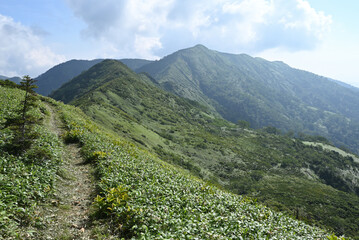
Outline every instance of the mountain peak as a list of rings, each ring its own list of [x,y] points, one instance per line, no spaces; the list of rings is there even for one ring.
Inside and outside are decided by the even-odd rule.
[[[179,53],[181,54],[182,53],[196,53],[212,51],[213,50],[211,50],[205,46],[201,44],[198,44],[192,47],[187,48],[179,50],[172,54],[171,54],[167,56],[176,55]]]
[[[207,47],[201,44],[198,44],[193,47],[194,48],[202,49],[209,50]]]
[[[56,99],[59,99],[66,103],[77,97],[81,96],[86,93],[118,77],[123,76],[131,76],[136,74],[124,64],[117,60],[107,59],[93,66],[70,81],[66,83],[60,88],[53,92],[50,96]],[[78,85],[80,87],[74,87]]]

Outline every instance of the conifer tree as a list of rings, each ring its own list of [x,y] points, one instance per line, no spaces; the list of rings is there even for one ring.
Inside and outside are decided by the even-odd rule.
[[[11,145],[7,147],[9,151],[16,154],[20,154],[31,146],[31,142],[36,138],[36,134],[33,129],[34,125],[40,120],[34,116],[30,114],[30,110],[36,106],[37,96],[34,90],[37,86],[33,84],[37,81],[25,75],[20,83],[20,88],[24,90],[25,92],[24,100],[21,103],[21,108],[17,112],[17,113],[14,117],[10,117],[6,119],[5,126],[9,128],[13,131],[14,136],[12,140]]]

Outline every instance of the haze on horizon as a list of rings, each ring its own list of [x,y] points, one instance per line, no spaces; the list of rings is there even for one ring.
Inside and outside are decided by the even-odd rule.
[[[202,44],[211,49],[231,53],[245,53],[271,60],[283,61],[291,66],[345,82],[359,87],[359,79],[356,65],[359,60],[359,47],[357,43],[359,39],[358,17],[356,12],[359,8],[359,2],[352,0],[342,2],[331,0],[215,0],[208,1],[170,0],[165,1],[153,0],[105,0],[101,1],[89,0],[56,0],[52,1],[40,0],[14,0],[0,2],[0,74],[10,77],[28,74],[35,77],[57,64],[72,59],[117,58],[134,58],[157,59],[183,48],[191,47],[197,44]]]

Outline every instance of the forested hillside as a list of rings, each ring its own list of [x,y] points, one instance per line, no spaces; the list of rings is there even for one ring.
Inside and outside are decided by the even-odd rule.
[[[274,208],[285,211],[300,219],[332,228],[339,234],[354,236],[358,235],[357,217],[359,213],[358,182],[359,177],[358,160],[355,156],[349,156],[316,144],[305,143],[288,135],[279,135],[275,128],[269,127],[258,130],[250,129],[245,121],[234,124],[223,119],[212,109],[197,102],[182,98],[165,91],[152,79],[143,74],[136,74],[124,65],[116,61],[106,60],[85,72],[66,84],[52,95],[56,99],[78,106],[89,116],[98,123],[126,139],[155,154],[161,159],[184,168],[206,181],[236,193],[249,195]],[[312,140],[326,140],[312,137]]]
[[[359,153],[359,94],[355,87],[349,88],[331,80],[308,72],[292,68],[281,62],[271,62],[258,58],[254,58],[244,54],[235,55],[210,50],[200,44],[192,48],[181,50],[152,63],[148,64],[137,70],[139,72],[147,72],[165,89],[177,95],[197,101],[211,108],[215,109],[226,119],[235,123],[239,120],[246,120],[255,128],[273,126],[285,132],[292,131],[296,133],[302,132],[307,134],[324,136],[337,145],[349,148],[355,153]]]

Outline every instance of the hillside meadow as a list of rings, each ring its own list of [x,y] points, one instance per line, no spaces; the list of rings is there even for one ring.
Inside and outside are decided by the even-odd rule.
[[[80,109],[60,103],[48,98],[40,97],[32,113],[40,118],[40,122],[35,128],[38,136],[32,145],[26,152],[14,155],[7,153],[4,147],[9,141],[12,133],[7,129],[1,129],[0,174],[1,180],[0,217],[0,233],[2,238],[11,239],[25,238],[36,239],[47,226],[37,214],[36,208],[47,202],[56,191],[53,187],[61,165],[61,151],[65,143],[77,143],[84,158],[96,168],[96,177],[97,193],[90,211],[93,224],[92,237],[98,239],[120,238],[131,239],[178,239],[182,238],[191,239],[323,239],[337,239],[334,235],[294,219],[285,214],[274,211],[258,203],[254,199],[230,193],[195,177],[185,170],[162,161],[154,155],[121,138],[93,122]],[[17,89],[0,87],[1,109],[1,124],[7,116],[13,114],[13,109],[18,107],[24,92]],[[51,132],[46,124],[51,113],[47,108],[53,108],[63,123],[65,132],[60,138]]]
[[[330,228],[340,235],[345,234],[355,237],[359,228],[356,223],[358,212],[358,165],[351,156],[343,156],[333,151],[328,151],[319,146],[312,146],[304,144],[301,139],[288,135],[281,135],[279,129],[268,127],[257,130],[249,128],[245,121],[234,124],[225,120],[210,109],[196,102],[172,94],[160,88],[158,84],[145,74],[136,74],[124,65],[116,61],[106,60],[78,76],[54,93],[54,97],[79,107],[98,124],[110,130],[115,134],[157,156],[162,160],[188,170],[194,175],[223,189],[239,194],[243,194],[256,198],[262,203],[287,213],[298,219]],[[329,142],[323,137],[305,136],[306,140]]]

